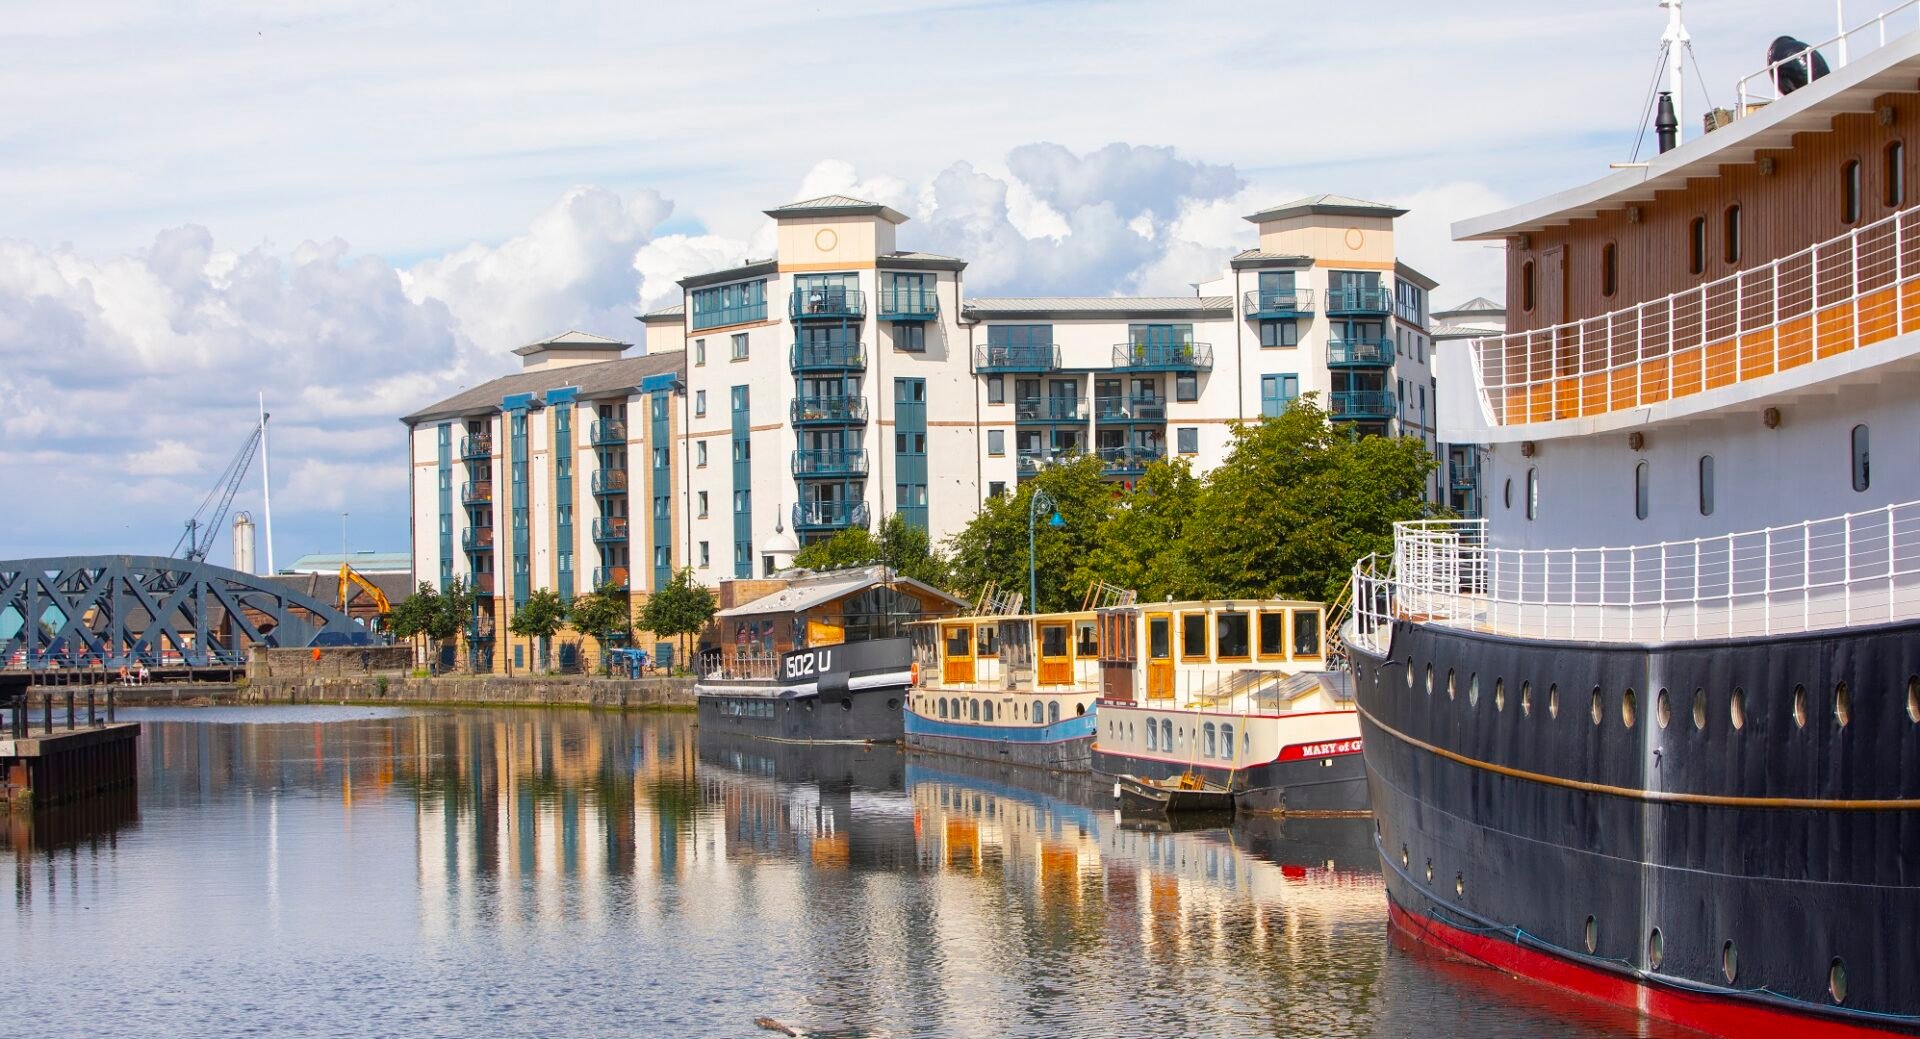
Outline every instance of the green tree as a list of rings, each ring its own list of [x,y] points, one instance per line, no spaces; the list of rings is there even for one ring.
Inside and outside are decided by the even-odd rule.
[[[421,582],[416,591],[394,605],[388,621],[390,630],[395,637],[413,642],[429,635],[433,620],[440,609],[440,594],[430,582]]]
[[[447,640],[456,638],[463,630],[476,623],[474,612],[476,598],[461,579],[455,578],[439,595],[436,609],[430,615],[427,632],[434,641],[434,648],[437,654]]]
[[[1085,456],[1043,468],[1032,478],[1021,483],[1013,495],[988,500],[974,520],[951,539],[953,586],[974,595],[989,581],[1004,591],[1026,595],[1028,587],[1028,509],[1035,489],[1046,489],[1065,524],[1053,527],[1044,511],[1034,513],[1033,535],[1038,603],[1028,603],[1026,608],[1044,613],[1078,607],[1085,587],[1076,587],[1074,580],[1081,564],[1099,546],[1101,530],[1115,507],[1116,487],[1102,479],[1102,461],[1096,456]]]
[[[1190,597],[1201,583],[1188,570],[1183,548],[1202,486],[1185,459],[1178,458],[1152,463],[1127,495],[1118,501],[1100,531],[1097,543],[1081,564],[1072,583],[1084,587],[1098,580],[1137,591],[1143,601]]]
[[[455,638],[469,621],[474,599],[461,580],[455,579],[445,591],[436,590],[430,582],[421,582],[416,591],[395,606],[389,620],[390,629],[396,637],[408,639],[425,638],[429,641],[429,651],[437,657],[446,640]]]
[[[794,558],[795,565],[815,570],[830,570],[884,564],[897,574],[943,588],[951,579],[949,563],[943,555],[933,548],[928,533],[897,511],[884,520],[877,537],[863,528],[847,528],[824,540],[815,542],[801,549]]]
[[[567,607],[552,589],[541,588],[533,591],[515,611],[509,625],[510,633],[530,639],[530,653],[536,651],[542,668],[549,666],[550,640],[566,620]]]
[[[576,629],[593,636],[599,648],[604,670],[610,674],[611,660],[609,651],[611,642],[616,635],[632,635],[632,615],[628,595],[614,583],[609,582],[597,590],[576,596],[570,605],[569,614]]]
[[[716,600],[711,590],[695,582],[691,566],[681,569],[667,586],[656,590],[644,606],[640,618],[641,626],[659,636],[668,637],[680,636],[681,641],[681,659],[687,662],[687,637],[703,630],[716,610]]]
[[[862,527],[847,527],[827,538],[810,543],[795,554],[793,561],[796,566],[818,571],[825,571],[870,565],[879,561],[881,554],[878,543],[869,531]]]

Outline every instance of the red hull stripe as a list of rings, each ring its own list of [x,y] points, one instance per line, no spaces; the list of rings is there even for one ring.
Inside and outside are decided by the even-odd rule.
[[[1773,1007],[1752,1001],[1658,987],[1521,945],[1500,936],[1474,933],[1407,911],[1389,898],[1390,923],[1414,939],[1506,972],[1712,1035],[1745,1039],[1820,1039],[1886,1036],[1897,1033]]]

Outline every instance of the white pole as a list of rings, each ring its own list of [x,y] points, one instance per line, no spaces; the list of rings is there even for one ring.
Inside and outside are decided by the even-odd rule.
[[[262,478],[266,574],[270,575],[275,573],[273,550],[270,495],[270,456],[267,423],[269,417],[264,408],[264,392],[259,393],[259,406],[261,437]]]
[[[1835,69],[1844,67],[1848,60],[1848,52],[1847,29],[1844,13],[1844,0],[1835,0],[1837,34],[1838,38]],[[1811,60],[1808,60],[1808,74],[1810,82],[1812,73]]]
[[[1668,55],[1669,86],[1677,124],[1676,145],[1684,141],[1685,135],[1683,63],[1687,46],[1690,42],[1690,37],[1681,20],[1681,0],[1661,0],[1661,5],[1669,9],[1669,24],[1661,40]]]

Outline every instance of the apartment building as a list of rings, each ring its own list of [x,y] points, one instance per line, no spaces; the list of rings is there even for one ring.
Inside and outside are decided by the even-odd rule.
[[[844,195],[811,199],[766,211],[778,227],[776,256],[681,279],[682,301],[642,316],[646,353],[628,358],[629,344],[573,331],[520,349],[524,369],[405,417],[410,430],[416,570],[422,580],[465,578],[491,602],[475,628],[481,666],[488,626],[500,629],[533,588],[552,587],[564,596],[611,582],[641,598],[685,565],[707,584],[783,570],[802,545],[850,527],[873,527],[896,511],[940,541],[962,529],[984,503],[1059,460],[1096,453],[1110,479],[1132,481],[1156,458],[1185,457],[1202,473],[1223,459],[1234,423],[1277,414],[1312,392],[1337,422],[1364,434],[1416,436],[1437,453],[1428,300],[1435,283],[1396,258],[1393,226],[1404,209],[1324,194],[1251,214],[1257,241],[1190,297],[968,297],[963,259],[898,248],[903,213]],[[1444,502],[1444,478],[1435,476],[1429,495]]]
[[[1482,480],[1485,445],[1463,444],[1443,444],[1439,456],[1444,462],[1440,475],[1446,480],[1445,495],[1439,500],[1455,513],[1463,518],[1478,518],[1485,515],[1484,486]],[[1476,297],[1447,310],[1433,312],[1430,338],[1435,346],[1447,341],[1497,337],[1505,333],[1507,323],[1505,306],[1484,297]]]

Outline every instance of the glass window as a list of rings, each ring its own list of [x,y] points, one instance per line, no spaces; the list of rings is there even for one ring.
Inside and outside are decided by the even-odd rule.
[[[1869,449],[1869,432],[1867,424],[1854,426],[1851,434],[1852,478],[1852,487],[1857,492],[1864,492],[1870,487]]]
[[[1005,431],[1000,429],[991,429],[987,431],[988,454],[992,456],[1000,456],[1005,454]]]
[[[1147,726],[1147,749],[1152,750],[1158,750],[1157,726],[1150,720]]]
[[[1260,346],[1265,347],[1290,347],[1298,345],[1298,323],[1292,320],[1268,320],[1260,322]]]
[[[1884,171],[1885,203],[1890,209],[1904,204],[1904,147],[1902,142],[1895,141],[1888,144],[1885,149],[1885,166]]]
[[[999,652],[999,644],[996,625],[982,625],[977,629],[978,647],[977,655],[984,657],[997,657]]]
[[[1198,450],[1198,427],[1178,427],[1176,431],[1177,449],[1181,454],[1196,454]]]
[[[1190,372],[1177,373],[1175,380],[1175,396],[1177,401],[1188,402],[1197,400],[1197,375]]]
[[[1282,374],[1261,375],[1262,417],[1277,417],[1285,412],[1291,401],[1299,396],[1299,378],[1297,374]]]
[[[1294,643],[1294,655],[1299,656],[1317,656],[1320,651],[1319,615],[1316,611],[1303,609],[1293,611]]]
[[[1850,160],[1842,168],[1841,202],[1842,218],[1844,223],[1853,224],[1860,218],[1861,205],[1860,190],[1861,186],[1860,163],[1856,160]]]
[[[1041,625],[1040,631],[1041,641],[1041,657],[1046,658],[1059,658],[1067,655],[1067,626],[1060,624]]]
[[[978,700],[972,699],[968,699],[969,711],[969,719],[975,721],[980,721],[980,704]]]
[[[938,701],[938,716],[943,719],[949,717],[948,702],[946,698],[940,698]]]
[[[697,516],[700,518],[706,518],[709,514],[709,492],[705,491],[699,491],[696,496],[697,506]]]
[[[988,403],[993,404],[1005,403],[1005,382],[1003,377],[998,375],[990,375],[987,380]]]
[[[1727,264],[1737,264],[1740,258],[1742,244],[1741,235],[1741,207],[1736,204],[1728,207],[1724,215],[1724,259]]]
[[[896,324],[894,328],[894,345],[897,350],[913,352],[925,352],[925,327],[923,323],[914,322]]]
[[[1641,461],[1635,467],[1634,500],[1635,514],[1637,519],[1644,520],[1648,517],[1649,507],[1649,464],[1645,461]]]
[[[1714,510],[1714,460],[1712,455],[1703,455],[1699,460],[1699,508],[1701,516],[1711,516]]]
[[[1203,613],[1182,614],[1182,629],[1181,654],[1183,658],[1206,659],[1208,655],[1207,638],[1207,616]]]
[[[731,358],[736,359],[743,359],[749,357],[749,336],[745,333],[738,333],[731,336]]]
[[[964,658],[969,656],[972,643],[972,629],[964,625],[947,628],[945,635],[947,656]]]
[[[710,553],[709,542],[703,540],[698,543],[699,563],[700,567],[706,567],[710,565]]]
[[[1509,478],[1504,481],[1503,490],[1503,495],[1504,507],[1511,510],[1512,486],[1512,480]]]
[[[1615,295],[1618,286],[1617,245],[1611,241],[1603,245],[1602,254],[1601,288],[1603,296],[1610,298]]]
[[[1702,274],[1705,270],[1707,242],[1706,217],[1697,217],[1690,222],[1688,255],[1690,272],[1695,275]]]
[[[1171,721],[1163,718],[1160,722],[1162,750],[1170,751],[1174,749],[1173,728]]]
[[[1535,306],[1535,289],[1534,266],[1533,261],[1529,260],[1523,263],[1521,270],[1521,303],[1523,311],[1532,312]]]
[[[1216,756],[1217,748],[1217,729],[1215,723],[1209,722],[1203,726],[1203,744],[1202,755],[1210,758]]]
[[[1222,723],[1220,727],[1220,734],[1221,756],[1230,759],[1234,757],[1235,746],[1234,741],[1234,729],[1231,723]]]
[[[706,362],[706,343],[704,338],[694,340],[694,363],[698,366],[703,366]]]
[[[1097,635],[1097,627],[1094,621],[1078,621],[1076,625],[1075,655],[1084,658],[1095,657],[1099,655],[1099,643]]]
[[[1041,724],[1044,722],[1045,712],[1044,706],[1042,702],[1038,700],[1034,700],[1031,704],[1031,708],[1030,721],[1034,724]]]
[[[695,411],[696,417],[704,417],[707,412],[707,393],[705,389],[695,391]]]
[[[706,441],[701,440],[695,442],[695,455],[697,467],[705,467],[708,463],[708,445]]]
[[[1056,723],[1060,720],[1060,706],[1058,701],[1048,701],[1047,720],[1049,724]]]
[[[1285,657],[1284,633],[1285,623],[1285,610],[1263,610],[1259,616],[1259,654],[1263,657]]]
[[[1171,654],[1169,639],[1169,623],[1165,616],[1149,617],[1148,628],[1149,655],[1150,659],[1167,659]]]
[[[988,490],[990,498],[999,498],[1006,496],[1006,485],[1004,481],[990,481]]]
[[[1249,614],[1237,612],[1223,612],[1215,616],[1216,657],[1220,659],[1243,659],[1250,656]]]
[[[1525,514],[1527,519],[1531,520],[1537,518],[1539,487],[1537,468],[1530,467],[1526,475],[1525,498]]]

